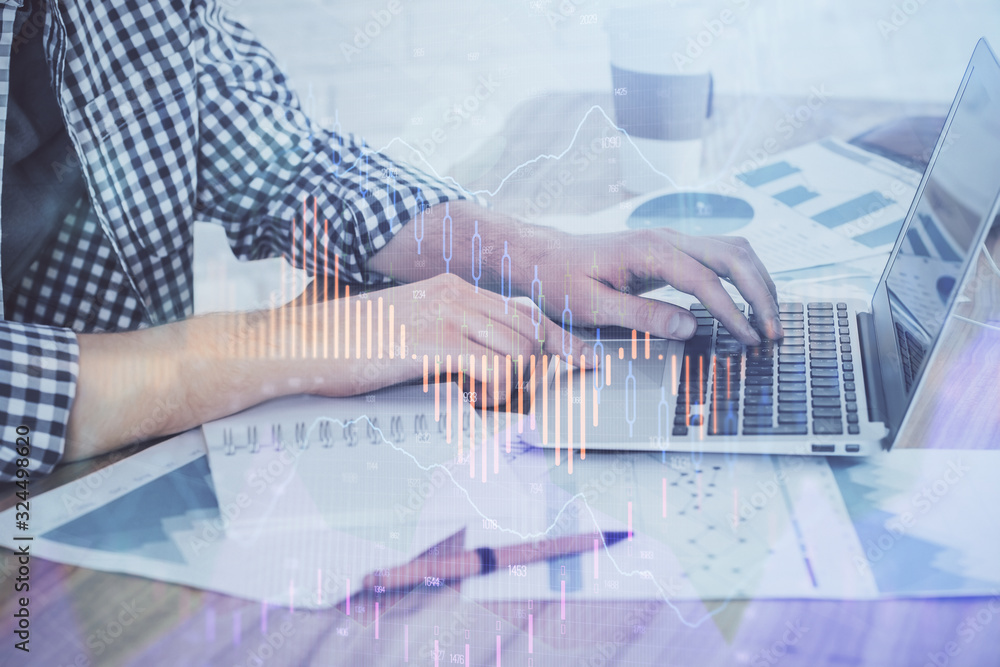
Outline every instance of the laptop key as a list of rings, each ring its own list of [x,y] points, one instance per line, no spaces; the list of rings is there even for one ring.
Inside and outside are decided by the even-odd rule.
[[[829,369],[823,368],[819,368],[811,371],[810,375],[814,378],[834,378],[838,377],[839,373],[836,368]]]
[[[782,414],[789,413],[803,413],[807,412],[807,407],[804,402],[800,403],[779,403],[778,408],[778,412]]]
[[[858,415],[855,413],[850,413],[847,415],[847,419],[848,423],[853,424],[857,424],[859,420]]]
[[[843,387],[845,391],[855,391],[856,387],[854,382],[849,381],[844,383],[844,387]]]
[[[807,393],[800,391],[798,392],[780,392],[778,399],[779,404],[805,403],[807,399]]]
[[[814,408],[811,415],[815,418],[835,418],[840,419],[842,416],[841,412],[839,408]]]
[[[807,423],[807,416],[804,412],[799,414],[778,414],[778,424],[803,424]]]
[[[857,397],[856,392],[845,392],[844,397],[845,401],[856,401]]]
[[[817,350],[836,350],[836,344],[832,342],[810,342],[809,347],[810,351]]]
[[[761,396],[773,394],[773,388],[770,384],[766,385],[748,385],[744,390],[744,394],[747,396]]]
[[[804,385],[800,383],[779,383],[778,388],[779,393],[790,392],[803,392],[805,389]]]
[[[769,427],[772,423],[772,418],[769,416],[749,416],[744,418],[743,425],[745,430],[748,427]]]
[[[744,427],[743,435],[750,436],[756,435],[761,436],[788,435],[807,435],[807,426],[803,424],[802,425],[794,424],[785,424],[783,425],[768,427]]]
[[[837,369],[837,359],[812,359],[810,362],[810,368],[814,369],[821,368],[829,369],[830,368]]]
[[[849,424],[848,429],[849,434],[856,435],[860,433],[860,429],[858,425],[854,424]]]
[[[746,380],[747,388],[754,386],[769,386],[772,384],[773,380],[771,375],[767,375],[765,376],[748,376]]]
[[[804,363],[778,363],[778,369],[779,373],[795,373],[802,374],[806,372],[806,368]],[[780,361],[784,362],[784,358]]]
[[[683,426],[675,426],[672,431],[672,436],[686,436],[688,433],[688,429]]]
[[[834,351],[812,351],[810,355],[810,360],[837,360],[837,353]]]
[[[840,400],[836,397],[814,397],[812,400],[812,407],[840,407]]]
[[[778,380],[779,384],[792,383],[800,383],[804,384],[806,381],[806,375],[803,373],[778,373]]]
[[[854,381],[855,377],[853,372],[844,372],[844,380],[847,381]]]
[[[773,407],[770,405],[746,405],[744,408],[744,414],[751,416],[769,416],[773,414]]]
[[[841,421],[838,419],[817,419],[813,421],[813,433],[817,435],[838,435],[843,433],[843,427]]]
[[[749,395],[744,397],[744,402],[746,406],[750,406],[765,405],[770,406],[774,404],[773,396],[767,395]]]
[[[803,312],[803,304],[799,302],[783,302],[779,304],[779,312],[796,312],[800,313]]]
[[[857,403],[855,402],[849,402],[847,403],[846,404],[846,410],[849,412],[857,412]]]
[[[812,378],[812,387],[835,387],[839,386],[839,382],[837,378]]]
[[[811,394],[815,397],[840,397],[840,392],[838,388],[824,387],[814,387]]]

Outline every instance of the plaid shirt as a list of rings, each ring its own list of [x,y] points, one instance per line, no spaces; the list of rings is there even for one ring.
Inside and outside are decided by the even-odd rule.
[[[182,319],[192,313],[192,221],[199,219],[223,225],[234,254],[242,260],[282,255],[293,244],[308,251],[297,253],[297,264],[314,273],[311,247],[316,244],[319,270],[336,255],[346,278],[361,283],[384,282],[385,277],[365,273],[365,262],[422,207],[464,197],[463,192],[370,150],[353,138],[328,132],[307,119],[270,53],[247,30],[230,19],[213,0],[51,0],[45,15],[43,38],[52,81],[75,152],[51,167],[57,180],[70,169],[83,169],[89,194],[70,213],[49,253],[35,261],[18,287],[3,297],[8,307],[0,326],[0,480],[10,480],[15,470],[15,429],[22,424],[30,428],[29,469],[44,475],[61,457],[79,369],[76,332],[121,331]],[[328,219],[329,238],[313,220],[314,201],[317,221]]]

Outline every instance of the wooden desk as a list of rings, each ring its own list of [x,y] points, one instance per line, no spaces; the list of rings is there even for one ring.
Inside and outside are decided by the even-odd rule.
[[[553,665],[923,665],[935,658],[943,665],[995,665],[1000,651],[1000,598],[908,600],[870,602],[753,600],[726,603],[714,602],[568,604],[563,622],[559,603],[476,603],[463,599],[456,588],[381,597],[377,624],[373,598],[355,597],[349,618],[344,606],[320,612],[294,612],[175,585],[33,560],[31,605],[33,650],[27,663],[11,650],[13,601],[8,593],[17,564],[9,551],[0,556],[0,584],[3,588],[0,659],[4,664],[71,665],[142,665],[403,664],[407,639],[409,664],[432,665],[435,641],[442,652],[439,664],[495,664],[498,642],[505,665],[528,664],[530,614],[532,665]],[[1000,332],[954,321],[948,331],[947,367],[931,368],[937,390],[922,398],[921,420],[901,438],[901,446],[974,448],[1000,445],[996,382],[1000,359]],[[736,172],[752,151],[773,137],[779,151],[831,134],[845,139],[879,122],[901,115],[944,114],[946,105],[919,107],[861,101],[828,100],[790,137],[774,132],[775,124],[804,100],[719,98],[713,132],[706,142],[703,174]],[[512,167],[537,154],[563,150],[574,130],[565,120],[580,118],[595,102],[610,108],[610,98],[595,94],[564,94],[535,99],[522,105],[487,149],[488,157],[457,166],[455,176],[472,188],[490,187]],[[559,210],[583,213],[608,205],[608,185],[618,182],[618,164],[602,153],[565,184]],[[559,164],[543,162],[513,180],[494,204],[502,210],[519,215],[559,178]],[[972,318],[998,321],[997,279],[981,269],[971,303],[962,310]],[[108,462],[72,463],[33,485],[33,493],[55,486]],[[959,640],[958,624],[978,615],[983,627],[967,642]],[[607,126],[595,120],[583,126],[581,146],[600,135]],[[945,655],[949,642],[959,642],[957,656]]]

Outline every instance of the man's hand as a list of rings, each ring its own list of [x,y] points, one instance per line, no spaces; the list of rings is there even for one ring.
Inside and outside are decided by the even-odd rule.
[[[416,244],[409,228],[392,237],[387,246],[368,261],[368,268],[403,281],[423,280],[444,271],[443,251],[450,246],[449,270],[470,282],[479,275],[479,285],[497,292],[533,296],[551,318],[560,322],[567,303],[576,324],[632,328],[666,338],[685,339],[695,332],[695,320],[685,308],[639,296],[643,292],[668,284],[699,299],[741,343],[756,344],[761,340],[720,282],[729,279],[753,307],[763,334],[770,338],[782,337],[774,284],[745,238],[724,236],[696,237],[665,229],[591,235],[572,235],[533,225],[481,208],[470,202],[454,202],[447,208],[452,234],[446,247],[442,223],[447,213],[444,204],[427,210],[420,262],[415,263]],[[503,258],[505,245],[511,263],[506,267]]]
[[[595,326],[615,325],[673,339],[687,339],[695,333],[696,321],[687,309],[637,295],[668,284],[697,298],[737,339],[746,344],[760,344],[761,338],[737,307],[720,280],[729,279],[753,307],[764,334],[771,338],[780,338],[783,333],[778,314],[775,285],[745,238],[724,236],[694,237],[671,230],[645,230],[611,234],[572,236],[546,230],[548,240],[541,248],[550,248],[539,262],[538,271],[546,296],[545,309],[553,316],[564,308],[563,295],[567,295],[569,307],[574,313],[575,322]]]
[[[337,397],[355,395],[423,377],[425,356],[431,378],[437,370],[445,381],[449,356],[454,382],[461,372],[477,380],[476,392],[491,406],[497,389],[501,403],[507,393],[506,356],[512,357],[512,382],[531,380],[530,355],[570,353],[573,357],[590,359],[594,351],[546,317],[528,300],[513,298],[506,301],[497,294],[475,287],[455,276],[443,274],[419,283],[316,304],[298,303],[269,311],[213,314],[139,331],[107,334],[81,334],[77,391],[70,413],[64,461],[75,460],[109,452],[121,446],[186,430],[278,396],[305,393]],[[516,378],[518,355],[523,357],[523,372]],[[381,340],[379,336],[378,301],[381,300]],[[393,334],[389,333],[391,307]]]

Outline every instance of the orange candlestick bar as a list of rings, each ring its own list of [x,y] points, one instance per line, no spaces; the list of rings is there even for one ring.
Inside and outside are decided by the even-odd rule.
[[[361,356],[361,300],[360,298],[355,301],[355,358],[360,360]]]
[[[344,358],[349,360],[350,356],[350,285],[345,285],[344,310]]]
[[[530,426],[531,430],[535,430],[536,426],[536,394],[535,390],[536,384],[536,359],[535,355],[530,355],[530,403]]]
[[[428,355],[424,353],[423,358],[423,392],[426,393],[428,392]]]
[[[451,356],[450,354],[446,356],[446,383],[445,387],[446,395],[446,442],[450,444],[451,442],[451,384],[452,380],[451,375]]]
[[[567,356],[566,370],[567,374],[567,449],[568,472],[572,475],[573,465],[573,425],[574,423],[573,416],[574,369],[572,356]]]
[[[555,464],[559,467],[561,460],[561,444],[560,440],[561,430],[561,389],[560,385],[561,377],[559,366],[561,358],[557,355],[552,355],[552,363],[554,367],[555,384],[554,389],[555,405],[554,403],[555,423],[554,439],[555,449]]]
[[[594,389],[592,392],[592,400],[593,424],[596,428],[599,424],[598,418],[599,394],[598,390]],[[600,380],[599,369],[595,369],[594,372],[598,374],[598,383]]]
[[[440,358],[437,354],[435,357],[435,422],[440,422],[440,370],[441,372],[440,363]]]
[[[324,278],[324,300],[324,319],[323,342],[323,355],[324,359],[329,358],[329,300],[328,291],[329,282],[328,275],[329,253],[328,243],[324,248],[324,270],[323,274]],[[328,239],[328,220],[324,218],[324,239]],[[337,265],[336,256],[334,256],[335,275],[337,270]],[[336,300],[336,291],[334,297]],[[334,308],[335,313],[337,308]]]
[[[493,418],[494,434],[494,474],[499,474],[499,411],[500,383],[499,360],[499,355],[494,355],[493,363],[494,393]]]
[[[316,260],[316,248],[319,244],[319,219],[316,215],[316,198],[313,196],[313,359],[319,356],[317,347],[319,344],[319,320],[316,316],[317,310],[319,306],[319,284],[316,278],[318,272],[319,265]],[[305,236],[303,233],[302,242],[305,243]],[[325,274],[322,279],[326,280]]]
[[[524,395],[523,389],[524,381],[524,372],[523,355],[519,354],[517,360],[517,377],[518,381],[517,385],[518,395],[518,433],[523,433],[524,413],[524,407],[523,403]]]
[[[543,445],[548,445],[548,436],[547,391],[547,383],[544,379],[541,383],[542,389],[542,431]],[[548,355],[542,355],[542,376],[547,379],[548,371]],[[534,396],[535,392],[534,379],[533,373],[532,384],[533,413],[534,411]]]
[[[580,454],[581,460],[585,459],[586,453],[585,429],[586,427],[586,387],[587,383],[586,378],[586,358],[584,354],[581,354],[580,361]]]
[[[405,323],[400,326],[400,358],[405,360],[406,354],[406,350]]]
[[[469,371],[469,409],[470,413],[469,422],[469,446],[470,452],[469,456],[470,466],[470,478],[475,478],[475,436],[476,432],[475,423],[475,390],[476,386],[475,381],[475,356],[470,354],[469,357],[470,366]]]
[[[366,335],[367,339],[366,352],[366,359],[372,359],[372,324],[373,314],[372,301],[369,297],[366,301]]]
[[[645,350],[644,348],[645,359],[649,359],[650,355],[650,334],[647,330],[645,333],[645,338],[644,342]]]
[[[340,355],[339,344],[340,331],[339,312],[339,261],[336,255],[334,257],[334,277],[335,287],[333,301],[334,299],[333,312],[334,312],[333,325],[334,331],[333,338],[334,359],[338,359]]]
[[[388,310],[388,318],[389,340],[389,358],[394,359],[395,332],[394,329],[394,305],[389,303]]]
[[[378,343],[377,356],[378,360],[383,358],[383,349],[384,345],[383,336],[383,299],[380,295],[378,298],[378,309],[377,332]]]
[[[294,234],[296,225],[293,217],[292,223],[291,238],[290,244],[291,250],[291,275],[292,283],[289,297],[293,299],[297,296],[296,287],[295,254],[296,247],[294,239]],[[297,351],[297,341],[295,327],[295,310],[293,307],[290,311],[291,322],[288,333],[291,342],[290,347],[290,357],[295,359]]]
[[[507,354],[505,362],[505,395],[506,421],[505,425],[506,433],[506,440],[505,444],[507,453],[511,452],[511,366],[512,360],[511,355]]]
[[[487,445],[486,447],[488,421],[486,413],[488,406],[486,399],[488,386],[488,363],[485,353],[482,357],[481,390],[482,390],[481,413],[481,439],[482,481],[486,482],[487,454]]]
[[[618,356],[619,360],[623,360],[624,358],[624,349],[621,345],[618,349]]]
[[[456,407],[457,413],[455,416],[455,425],[458,432],[456,436],[458,443],[458,461],[460,462],[463,457],[464,445],[461,429],[463,419],[464,401],[463,397],[464,383],[464,374],[462,370],[462,357],[458,356],[458,367],[456,376],[457,386]]]
[[[267,342],[268,344],[269,352],[268,356],[272,358],[275,356],[275,347],[274,343],[276,339],[276,309],[272,295],[269,316],[269,333]]]
[[[637,357],[637,333],[636,329],[633,329],[631,335],[631,356],[634,361]]]
[[[279,356],[284,360],[286,347],[285,343],[286,329],[286,318],[285,313],[281,313],[279,324],[280,350]],[[285,267],[286,263],[283,260],[280,265],[281,299],[281,304],[284,305],[286,301],[285,274],[286,269]]]

